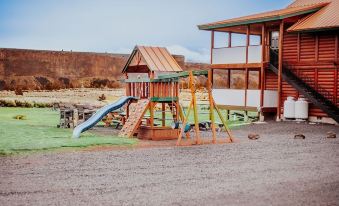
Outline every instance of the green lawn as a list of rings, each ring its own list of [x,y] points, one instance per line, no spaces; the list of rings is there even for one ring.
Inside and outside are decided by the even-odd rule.
[[[56,127],[59,120],[59,113],[48,108],[10,108],[0,107],[0,154],[10,154],[28,151],[34,151],[54,149],[68,147],[83,147],[95,145],[130,145],[134,144],[138,141],[134,139],[121,138],[109,136],[101,136],[95,135],[88,131],[82,134],[80,139],[72,139],[72,129],[61,129]],[[24,120],[19,120],[12,118],[17,115],[25,115],[26,119]]]

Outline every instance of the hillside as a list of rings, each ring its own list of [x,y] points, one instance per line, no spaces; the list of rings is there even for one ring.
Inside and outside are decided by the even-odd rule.
[[[89,88],[118,88],[123,86],[119,81],[122,77],[121,71],[130,54],[95,53],[91,52],[56,51],[40,50],[14,49],[8,49],[2,48],[0,51],[0,90],[14,90],[18,91],[25,90],[51,90],[69,88],[78,88],[82,87]],[[185,57],[180,55],[173,55],[181,67],[185,70],[193,70],[208,69],[208,64],[196,63],[191,63],[185,62]],[[231,82],[237,87],[244,85],[241,72],[234,72],[233,77],[238,80]],[[216,82],[223,82],[226,76],[216,74],[215,77]],[[205,80],[201,79],[198,84],[203,84]]]

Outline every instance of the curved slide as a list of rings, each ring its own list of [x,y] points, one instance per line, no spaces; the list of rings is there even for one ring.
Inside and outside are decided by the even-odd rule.
[[[124,105],[129,101],[132,100],[136,100],[137,98],[130,96],[126,96],[128,97],[122,97],[117,101],[108,105],[105,106],[96,111],[88,120],[75,127],[73,131],[73,138],[79,138],[81,133],[89,129],[99,122],[100,120],[110,112],[116,110],[120,108]]]

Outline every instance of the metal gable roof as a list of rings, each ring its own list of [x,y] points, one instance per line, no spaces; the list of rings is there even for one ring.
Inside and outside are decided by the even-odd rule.
[[[289,6],[296,6],[306,4],[313,4],[317,2],[326,2],[329,4],[328,5],[313,14],[307,16],[302,19],[293,25],[287,30],[290,31],[298,31],[319,30],[328,29],[339,28],[339,0],[297,0],[292,4]]]
[[[204,30],[211,30],[219,28],[236,26],[254,23],[258,23],[282,19],[294,16],[310,13],[320,10],[320,9],[328,4],[327,2],[318,2],[318,3],[307,5],[305,5],[290,7],[283,9],[266,12],[261,13],[242,17],[225,20],[207,24],[199,25],[199,29]]]
[[[126,72],[135,55],[139,52],[145,63],[150,71],[171,72],[178,72],[183,71],[177,62],[174,58],[169,52],[166,48],[162,47],[139,46],[138,46],[136,46],[129,58],[122,72]]]

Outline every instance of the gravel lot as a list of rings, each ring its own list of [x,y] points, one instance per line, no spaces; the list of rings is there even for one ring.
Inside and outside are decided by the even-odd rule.
[[[93,151],[54,152],[8,157],[0,157],[0,205],[157,205],[339,205],[339,138],[333,139],[325,138],[326,132],[331,131],[339,133],[339,126],[313,125],[290,123],[268,123],[270,124],[250,125],[234,131],[240,141],[234,144],[208,145],[189,147],[164,147],[120,149]],[[246,135],[251,132],[258,132],[262,137],[258,140],[249,140]],[[295,133],[302,133],[307,136],[305,140],[292,138]]]

